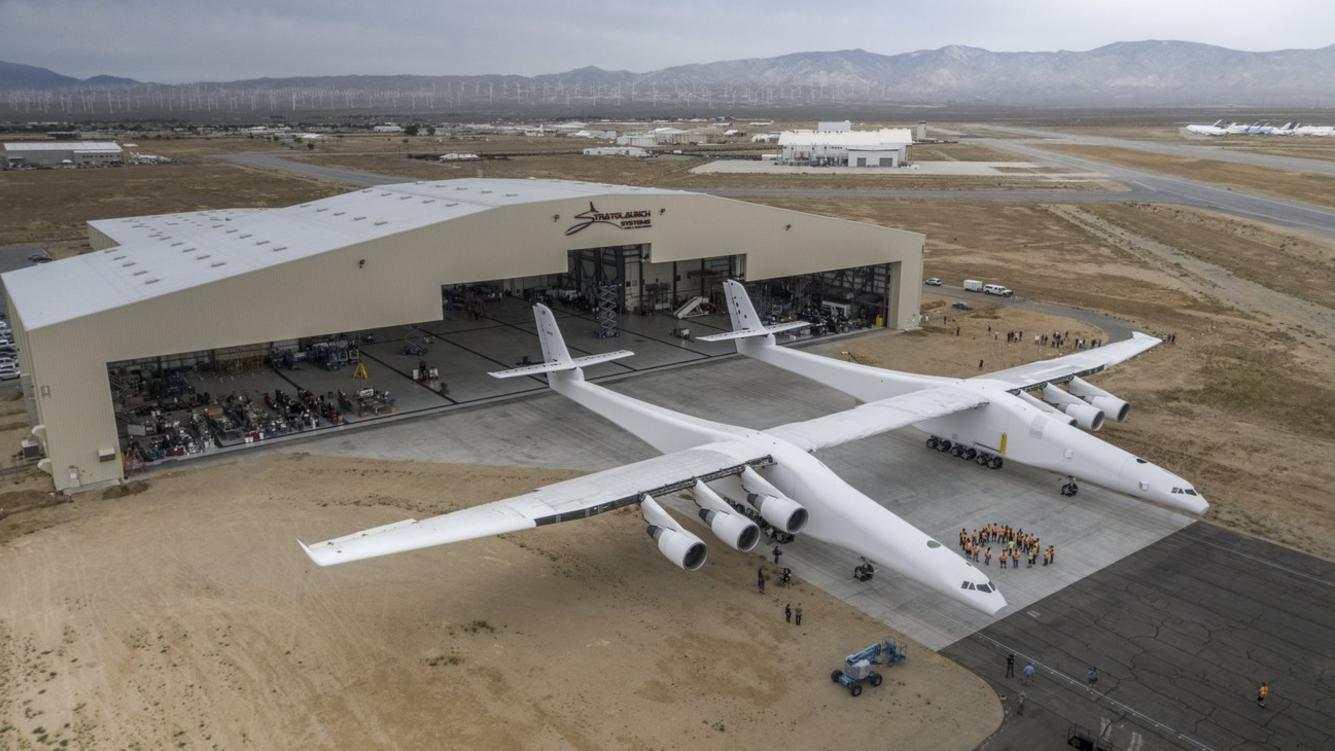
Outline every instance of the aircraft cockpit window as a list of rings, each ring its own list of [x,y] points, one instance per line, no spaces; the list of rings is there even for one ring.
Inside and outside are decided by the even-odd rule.
[[[980,584],[976,587],[978,591],[985,592],[991,592],[992,588],[987,584]]]

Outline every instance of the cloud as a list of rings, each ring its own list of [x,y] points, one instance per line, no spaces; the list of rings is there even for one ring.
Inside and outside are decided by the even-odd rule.
[[[1086,49],[1115,41],[1155,38],[1187,39],[1253,50],[1323,46],[1335,39],[1335,4],[1310,1],[1164,3],[1159,1],[953,0],[907,3],[848,0],[835,4],[785,0],[678,0],[669,4],[630,0],[523,2],[512,0],[393,0],[387,3],[333,0],[0,0],[0,57],[82,76],[105,73],[169,82],[275,76],[363,73],[549,73],[587,65],[643,71],[671,65],[819,49],[864,48],[884,54],[959,43],[999,50]]]

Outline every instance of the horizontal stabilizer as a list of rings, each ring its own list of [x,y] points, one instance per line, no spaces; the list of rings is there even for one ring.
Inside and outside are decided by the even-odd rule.
[[[768,335],[812,326],[809,322],[797,321],[758,328],[736,330],[717,334],[695,337],[696,340],[705,342],[728,341]]]
[[[489,372],[490,376],[501,379],[532,376],[541,374],[571,370],[620,359],[634,355],[634,351],[624,350],[619,350],[611,352],[591,355],[560,361],[548,362],[499,371]]]

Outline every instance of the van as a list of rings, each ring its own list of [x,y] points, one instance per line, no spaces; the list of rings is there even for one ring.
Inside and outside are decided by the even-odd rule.
[[[987,284],[982,287],[982,290],[985,294],[1008,297],[1013,295],[1013,291],[1003,285],[997,284]]]
[[[981,281],[972,279],[965,279],[963,282],[963,290],[970,292],[981,292],[983,289],[983,284]]]

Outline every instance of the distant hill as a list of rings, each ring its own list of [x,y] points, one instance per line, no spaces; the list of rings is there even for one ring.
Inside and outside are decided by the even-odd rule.
[[[1087,51],[999,52],[959,45],[886,56],[860,49],[798,53],[772,57],[683,65],[643,73],[587,67],[539,76],[499,75],[451,76],[393,75],[266,78],[188,85],[197,101],[201,90],[234,104],[280,93],[315,108],[364,101],[372,107],[407,96],[415,106],[446,101],[457,107],[501,100],[516,102],[573,100],[593,103],[616,101],[773,103],[778,101],[1071,106],[1186,106],[1249,105],[1318,107],[1335,105],[1335,44],[1323,48],[1249,52],[1190,42],[1152,40],[1115,43]],[[81,80],[31,66],[0,62],[0,89],[55,89],[139,86],[131,79],[100,76]],[[156,98],[184,87],[149,85],[157,89]]]
[[[133,79],[102,75],[81,79],[60,74],[46,68],[0,61],[0,90],[13,89],[30,89],[37,90],[56,89],[77,86],[99,87],[132,85],[139,83]]]

